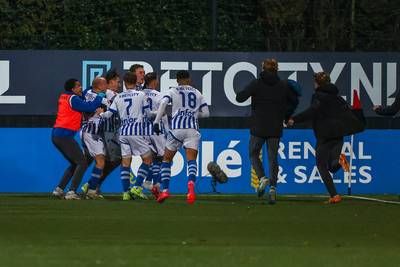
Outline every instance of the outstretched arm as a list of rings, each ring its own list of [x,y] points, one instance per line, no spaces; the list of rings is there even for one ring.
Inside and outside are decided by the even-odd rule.
[[[393,104],[389,106],[384,108],[380,106],[374,107],[374,111],[379,115],[386,116],[394,116],[400,109],[400,91],[399,91],[396,96],[395,100]]]
[[[314,117],[319,111],[321,107],[321,102],[315,95],[312,97],[312,101],[310,107],[298,114],[293,117],[292,120],[296,123],[312,120]]]
[[[92,101],[87,101],[83,99],[76,95],[73,95],[70,99],[70,104],[71,108],[77,111],[82,112],[87,112],[92,113],[90,112],[95,112],[96,110],[102,103],[103,98],[98,96]]]
[[[240,103],[244,102],[250,97],[254,94],[255,87],[257,82],[257,80],[253,80],[250,84],[246,86],[244,90],[240,92],[236,95],[236,101]]]

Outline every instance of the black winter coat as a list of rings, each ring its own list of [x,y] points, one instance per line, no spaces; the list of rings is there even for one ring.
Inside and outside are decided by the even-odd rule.
[[[316,89],[316,92],[312,95],[311,105],[309,108],[293,117],[294,122],[298,123],[311,120],[312,122],[314,133],[317,138],[325,139],[342,137],[360,132],[364,130],[364,124],[356,117],[348,104],[342,97],[338,95],[338,88],[333,84],[327,84]]]
[[[290,89],[286,81],[282,81],[276,73],[267,71],[263,71],[258,79],[253,80],[245,89],[237,94],[236,101],[243,102],[252,96],[251,103],[250,131],[252,135],[265,138],[272,137],[282,137],[282,131],[284,118],[292,115],[293,111],[288,113],[289,109],[294,110],[293,106],[297,107],[298,102],[298,98],[295,92]]]

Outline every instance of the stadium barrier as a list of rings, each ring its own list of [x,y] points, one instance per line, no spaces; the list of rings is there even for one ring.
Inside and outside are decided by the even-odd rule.
[[[66,167],[67,163],[51,142],[51,128],[3,128],[0,132],[0,146],[3,152],[0,156],[2,164],[0,183],[0,192],[50,192],[56,185]],[[398,167],[397,154],[400,149],[400,130],[369,130],[355,136],[352,178],[352,188],[354,194],[400,194],[400,180],[397,173]],[[216,189],[222,193],[246,194],[254,193],[251,176],[251,168],[248,155],[248,146],[249,134],[248,130],[228,129],[201,129],[202,136],[198,160],[198,175],[197,190],[201,193],[211,192],[211,178],[206,167],[209,162],[214,160],[221,166],[229,177],[228,183],[218,185]],[[284,130],[284,135],[281,141],[279,153],[279,192],[294,194],[320,194],[326,192],[315,164],[315,140],[312,130],[293,130]],[[186,193],[186,166],[183,155],[181,150],[175,157],[172,169],[171,192],[176,193]],[[119,168],[107,178],[102,188],[104,192],[121,192],[121,185],[119,175]],[[333,176],[339,192],[343,194],[347,192],[348,177],[344,177],[343,172],[340,171]],[[349,156],[350,147],[349,138],[346,138],[343,152]],[[136,159],[131,166],[135,174],[140,160]],[[82,181],[87,181],[92,167],[90,167]],[[268,160],[263,156],[263,161]]]

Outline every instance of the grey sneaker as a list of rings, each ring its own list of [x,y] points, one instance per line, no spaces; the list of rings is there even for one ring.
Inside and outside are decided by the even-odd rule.
[[[268,203],[271,204],[275,204],[276,202],[276,188],[272,186],[271,186],[269,191],[268,198]]]
[[[102,195],[98,194],[97,190],[88,189],[87,193],[86,194],[86,199],[94,199],[92,200],[100,199],[104,199],[104,197]]]
[[[78,196],[80,195],[77,195],[75,191],[74,191],[71,190],[67,192],[64,197],[67,200],[79,200],[82,199]]]
[[[153,185],[151,181],[144,181],[143,186],[143,188],[148,190],[151,191],[153,187]]]
[[[265,188],[269,183],[269,179],[265,177],[261,177],[259,181],[259,185],[257,189],[257,193],[258,197],[262,197],[263,196],[265,192]]]
[[[53,196],[58,198],[62,198],[60,199],[64,198],[64,193],[63,189],[59,188],[61,187],[56,187],[54,191],[52,193]]]

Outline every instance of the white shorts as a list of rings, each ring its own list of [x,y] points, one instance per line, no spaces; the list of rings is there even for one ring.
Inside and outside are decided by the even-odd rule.
[[[159,134],[161,135],[151,135],[150,137],[150,141],[152,145],[152,149],[156,156],[163,156],[164,154],[166,143],[166,138],[164,134]]]
[[[180,149],[180,147],[188,148],[196,150],[198,150],[199,143],[200,141],[201,135],[198,130],[194,129],[173,129],[175,130],[170,130],[168,133],[166,147],[167,148],[172,151],[176,151]]]
[[[94,157],[98,155],[105,155],[105,144],[103,138],[99,135],[91,134],[86,132],[82,132],[81,136],[83,148],[87,150],[91,157]]]
[[[119,136],[118,133],[108,132],[104,132],[105,146],[106,144],[105,150],[106,148],[106,157],[108,161],[119,161],[121,158],[121,148],[119,140]]]
[[[119,138],[121,146],[121,154],[123,158],[134,156],[142,156],[147,154],[152,151],[151,146],[150,140],[149,140],[148,136],[124,136],[120,135]]]

